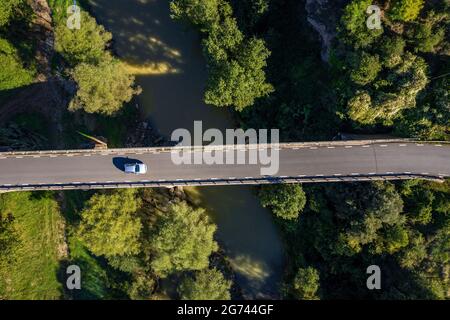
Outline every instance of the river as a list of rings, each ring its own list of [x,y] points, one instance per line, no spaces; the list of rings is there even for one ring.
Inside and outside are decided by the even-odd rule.
[[[208,106],[203,103],[203,94],[207,76],[206,64],[202,54],[199,35],[188,27],[171,19],[167,0],[95,0],[90,1],[94,15],[101,24],[113,34],[114,50],[119,56],[137,76],[137,82],[144,90],[137,100],[142,112],[152,125],[160,134],[169,137],[176,128],[186,128],[192,132],[194,120],[202,120],[204,129],[211,128],[225,129],[235,127],[230,113],[224,108]],[[278,285],[281,279],[285,258],[280,236],[269,211],[261,207],[251,188],[246,186],[187,188],[189,195],[200,205],[205,208],[218,226],[217,237],[232,265],[245,298],[278,298]]]

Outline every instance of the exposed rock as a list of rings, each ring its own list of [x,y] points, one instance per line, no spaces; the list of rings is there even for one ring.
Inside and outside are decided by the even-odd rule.
[[[334,39],[337,33],[337,28],[341,14],[342,8],[350,1],[346,0],[335,0],[331,1],[327,0],[306,0],[306,4],[305,6],[307,13],[307,20],[311,25],[320,35],[322,42],[322,48],[321,57],[323,61],[328,62],[330,49],[331,49],[333,39]]]

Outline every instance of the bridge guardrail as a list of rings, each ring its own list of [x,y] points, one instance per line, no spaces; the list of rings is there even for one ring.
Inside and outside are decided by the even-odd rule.
[[[450,144],[448,141],[421,141],[409,139],[379,139],[375,140],[349,140],[329,141],[307,142],[293,142],[273,144],[238,144],[230,145],[208,146],[190,146],[186,147],[182,146],[164,147],[150,147],[128,148],[98,149],[84,149],[62,150],[23,151],[18,151],[0,152],[0,157],[11,157],[24,156],[47,155],[51,156],[66,155],[90,154],[107,155],[133,154],[146,153],[155,153],[179,151],[184,150],[193,152],[206,151],[247,150],[274,148],[287,149],[315,147],[338,146],[346,146],[371,145],[381,143],[405,143],[438,144]]]
[[[158,181],[111,183],[87,183],[47,185],[29,185],[25,186],[21,185],[0,186],[0,192],[21,191],[56,190],[72,190],[76,189],[87,190],[101,189],[126,188],[171,187],[187,186],[236,185],[275,184],[280,183],[312,183],[345,182],[377,181],[382,180],[394,180],[421,179],[442,182],[444,178],[430,175],[418,174],[397,174],[393,174],[346,176],[327,176],[319,177],[315,176],[297,177],[271,177],[231,179],[216,179],[173,181],[166,181],[162,182]]]

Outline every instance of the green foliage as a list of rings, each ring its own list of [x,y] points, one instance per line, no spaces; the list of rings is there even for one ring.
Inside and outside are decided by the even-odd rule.
[[[223,10],[222,6],[227,8],[224,10],[230,11],[231,9],[228,4],[220,0],[177,0],[170,2],[171,17],[174,19],[184,20],[198,27],[203,31],[207,31],[209,27],[217,23],[219,19],[219,10]]]
[[[142,226],[140,219],[135,212],[140,206],[140,201],[136,194],[136,189],[123,189],[111,193],[99,194],[95,194],[87,203],[85,208],[81,213],[81,221],[78,232],[79,237],[90,251],[99,256],[103,255],[108,257],[118,255],[136,254],[140,252],[140,246],[139,239]]]
[[[97,24],[94,18],[84,11],[81,12],[81,28],[72,30],[69,29],[64,22],[57,24],[55,31],[55,49],[68,61],[71,66],[81,63],[86,63],[95,64],[104,59],[105,51],[108,42],[112,39],[112,35],[105,30],[103,26]]]
[[[19,242],[17,238],[17,233],[13,223],[14,219],[11,213],[4,212],[0,212],[0,268],[9,262],[13,259],[14,254]]]
[[[0,4],[0,27],[6,25],[9,21],[11,17],[13,14],[14,9],[23,1],[21,0],[2,0]]]
[[[181,300],[230,300],[230,293],[231,281],[224,279],[222,273],[216,269],[206,269],[196,273],[195,278],[187,277],[183,279],[179,286],[178,290]]]
[[[311,267],[305,268],[299,268],[295,277],[293,286],[294,288],[294,294],[297,299],[304,300],[318,300],[317,292],[319,288],[319,272],[315,269]]]
[[[7,90],[21,87],[29,84],[33,81],[34,73],[24,67],[19,57],[16,49],[6,40],[0,38],[0,70],[2,70],[0,74],[0,90]]]
[[[344,39],[347,43],[352,44],[357,48],[363,48],[367,47],[371,44],[383,33],[383,29],[375,29],[371,30],[367,28],[366,21],[368,17],[366,13],[367,8],[372,4],[372,0],[352,0],[345,8],[341,18],[342,30],[345,34]]]
[[[377,83],[374,84],[373,93],[366,91],[356,91],[355,95],[348,100],[348,116],[354,121],[361,124],[374,124],[379,121],[387,125],[392,124],[394,120],[400,116],[405,109],[414,108],[416,105],[416,98],[420,92],[425,88],[428,82],[427,75],[427,65],[423,59],[408,52],[403,57],[403,61],[394,68],[386,78],[386,80],[377,90]]]
[[[100,61],[98,65],[94,65],[83,63],[76,66],[72,73],[72,75],[78,86],[78,90],[76,95],[69,105],[69,110],[83,109],[86,113],[100,113],[106,115],[111,115],[117,112],[125,102],[129,102],[134,95],[140,93],[140,88],[133,88],[135,77],[129,74],[123,64],[114,58],[108,57]]]
[[[266,60],[269,56],[269,52],[265,46],[263,41],[258,39],[253,38],[243,46],[237,60],[218,62],[217,66],[212,70],[205,94],[205,103],[221,106],[234,106],[236,110],[240,111],[254,103],[256,97],[266,96],[273,91],[273,87],[265,81],[265,74],[262,68],[266,66]]]
[[[350,73],[350,77],[355,84],[361,85],[365,85],[371,83],[376,78],[378,74],[381,70],[381,65],[379,61],[379,57],[376,55],[371,55],[363,51],[361,55],[354,59],[353,63],[354,67]]]
[[[263,207],[270,207],[273,212],[279,217],[288,220],[297,218],[305,206],[306,202],[306,196],[300,184],[283,184],[279,185],[274,185],[262,186],[262,187],[259,193],[260,200]]]
[[[218,106],[233,106],[236,110],[241,111],[254,103],[255,99],[266,96],[272,92],[274,88],[266,80],[264,69],[267,65],[266,61],[270,54],[263,40],[254,38],[247,39],[238,28],[231,6],[224,0],[210,0],[206,1],[190,0],[173,0],[170,5],[173,18],[188,21],[197,27],[206,35],[203,42],[205,54],[207,58],[209,67],[209,77],[204,99],[206,103]]]
[[[397,37],[383,37],[380,45],[380,49],[382,56],[382,64],[388,68],[392,68],[396,66],[401,63],[405,48],[406,44],[405,40],[400,37],[396,36]]]
[[[393,0],[392,6],[389,12],[390,17],[395,20],[406,21],[404,22],[415,20],[418,16],[420,12],[424,5],[424,0]]]
[[[185,202],[170,205],[164,216],[160,217],[156,227],[150,238],[150,247],[153,252],[153,256],[151,265],[155,273],[164,278],[171,273],[188,270],[201,270],[207,267],[209,263],[209,255],[213,252],[217,251],[218,246],[214,239],[214,234],[216,230],[216,226],[210,222],[203,209],[194,209],[188,206]]]
[[[64,221],[60,213],[58,205],[51,192],[16,192],[0,194],[0,213],[2,228],[0,232],[0,242],[6,241],[7,247],[5,253],[9,258],[4,261],[0,252],[0,299],[19,300],[50,300],[62,298],[62,285],[58,278],[58,273],[61,261],[64,255]],[[17,237],[14,241],[10,236]]]

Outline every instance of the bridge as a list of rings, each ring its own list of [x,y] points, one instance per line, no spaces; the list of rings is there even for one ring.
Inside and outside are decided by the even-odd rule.
[[[423,179],[442,181],[450,176],[450,144],[443,142],[425,142],[398,140],[364,140],[360,141],[344,141],[297,143],[282,143],[274,145],[232,145],[208,147],[196,147],[190,150],[183,147],[168,147],[92,150],[73,150],[0,152],[0,192],[34,190],[104,189],[109,188],[196,186],[288,183],[304,183],[327,182]],[[279,172],[272,176],[261,175],[261,165],[249,164],[211,164],[175,165],[171,158],[171,153],[181,151],[203,154],[221,150],[226,154],[232,152],[247,152],[265,149],[279,152]],[[147,173],[142,175],[125,174],[120,167],[120,162],[127,158],[135,159],[146,163],[149,169]]]

